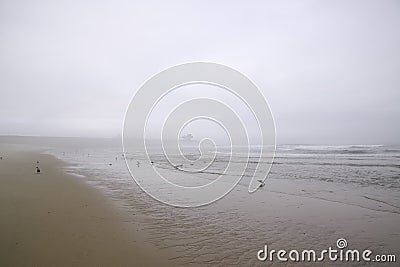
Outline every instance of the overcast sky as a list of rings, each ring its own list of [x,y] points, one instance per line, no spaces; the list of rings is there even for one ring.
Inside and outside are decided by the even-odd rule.
[[[400,1],[153,1],[2,1],[0,7],[0,134],[74,136],[117,136],[121,132],[123,116],[133,94],[145,80],[167,67],[189,61],[209,61],[228,65],[244,73],[256,83],[267,98],[276,121],[278,143],[351,144],[388,144],[399,143],[400,129],[400,51]]]

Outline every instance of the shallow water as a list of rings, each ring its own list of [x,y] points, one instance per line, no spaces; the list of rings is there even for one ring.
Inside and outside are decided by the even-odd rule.
[[[102,190],[123,209],[133,216],[135,222],[146,235],[148,240],[161,249],[171,252],[171,260],[183,265],[190,263],[203,265],[208,264],[224,266],[238,264],[242,266],[267,264],[257,260],[256,253],[266,244],[285,249],[303,249],[308,248],[323,249],[334,245],[338,238],[345,237],[352,246],[360,248],[369,248],[382,253],[398,253],[400,216],[400,148],[395,146],[303,146],[290,145],[278,147],[274,163],[264,188],[251,195],[247,191],[249,177],[244,177],[231,193],[215,203],[200,208],[174,208],[154,200],[142,191],[130,176],[120,147],[75,147],[50,149],[50,153],[70,163],[67,171],[82,175],[84,180]],[[216,179],[229,160],[225,153],[219,153],[211,167],[205,172],[191,175],[171,167],[161,154],[152,154],[151,157],[157,167],[162,168],[177,183],[204,184]],[[146,163],[145,155],[138,153],[125,155],[128,161]],[[247,160],[247,155],[236,155],[230,162],[233,164]],[[197,155],[193,152],[188,157]]]

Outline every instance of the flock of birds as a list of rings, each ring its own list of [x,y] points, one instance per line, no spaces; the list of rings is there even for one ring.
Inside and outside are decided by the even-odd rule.
[[[177,165],[173,165],[173,168],[180,171],[182,170],[183,164],[179,164]],[[265,182],[262,180],[257,180],[259,183],[259,188],[263,188],[265,186]],[[39,161],[37,161],[36,172],[37,173],[39,174],[41,171],[39,167]],[[136,164],[137,168],[139,168],[141,164],[142,163],[138,160],[137,159]],[[123,153],[121,158],[126,159],[125,155]],[[106,164],[110,166],[114,165],[111,163]],[[155,164],[153,163],[155,162],[151,161],[151,165]],[[116,162],[118,159],[118,157],[115,157]],[[90,155],[91,154],[87,154],[88,158]],[[63,155],[65,155],[65,152],[63,152]]]

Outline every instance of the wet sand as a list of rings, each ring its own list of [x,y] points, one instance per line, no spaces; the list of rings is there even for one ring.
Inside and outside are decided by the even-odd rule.
[[[65,156],[83,160],[81,164],[66,164],[51,156],[32,151],[26,152],[28,145],[6,146],[0,144],[0,151],[4,158],[0,163],[0,247],[1,251],[0,266],[30,265],[43,266],[65,265],[72,266],[268,266],[363,266],[366,262],[333,262],[326,260],[322,263],[288,262],[268,261],[262,262],[257,259],[257,252],[267,244],[272,249],[314,249],[319,251],[329,246],[336,247],[336,241],[340,238],[346,238],[351,249],[370,249],[376,254],[390,253],[398,255],[400,212],[397,199],[384,190],[377,190],[372,187],[360,188],[356,186],[311,181],[269,178],[266,187],[254,194],[249,195],[246,186],[239,185],[227,196],[211,205],[193,209],[184,209],[171,207],[154,200],[139,189],[127,172],[124,161],[108,151],[103,155],[90,150],[63,149]],[[34,173],[37,159],[44,173],[38,175]],[[78,177],[65,174],[63,170],[80,174],[85,177]],[[184,179],[186,174],[174,171],[174,177]],[[386,266],[380,262],[368,266]],[[369,199],[364,196],[372,196],[375,200]],[[396,262],[387,265],[396,267]]]
[[[95,189],[80,181],[78,177],[65,174],[62,170],[64,163],[49,155],[42,154],[32,149],[21,148],[20,146],[0,145],[0,151],[3,158],[0,162],[0,266],[161,266],[165,266],[168,261],[163,254],[145,242],[134,221],[113,207],[109,200]],[[38,161],[42,173],[35,174],[36,161]]]

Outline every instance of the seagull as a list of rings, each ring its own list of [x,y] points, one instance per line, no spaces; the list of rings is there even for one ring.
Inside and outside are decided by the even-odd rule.
[[[140,167],[140,162],[138,160],[136,164],[137,164],[137,167]]]
[[[41,171],[39,167],[36,167],[36,173],[38,173],[38,175]]]
[[[180,170],[178,169],[183,167],[183,164],[179,164],[177,165],[172,166],[175,167],[173,168]]]
[[[256,180],[260,183],[259,187],[261,188],[265,186],[265,182],[262,180]]]

